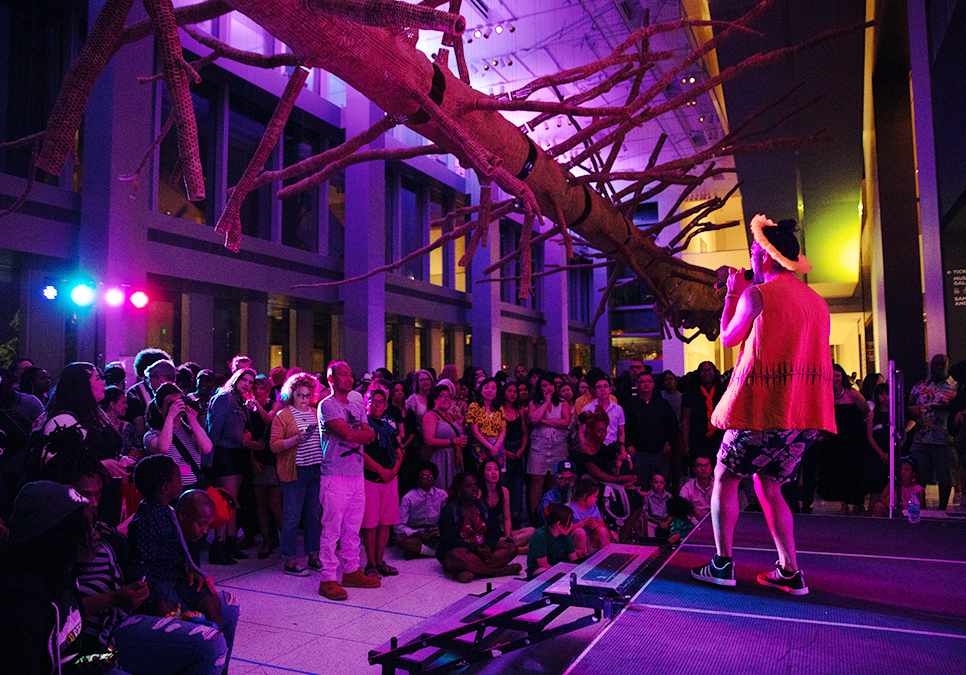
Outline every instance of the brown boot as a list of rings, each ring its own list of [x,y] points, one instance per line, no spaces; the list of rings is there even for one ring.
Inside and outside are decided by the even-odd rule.
[[[360,568],[352,572],[344,574],[342,580],[343,587],[364,588],[373,588],[380,587],[381,581],[379,577],[372,577],[365,575]]]
[[[347,599],[348,594],[342,586],[337,581],[324,581],[320,583],[319,594],[328,599],[335,601],[342,601]]]

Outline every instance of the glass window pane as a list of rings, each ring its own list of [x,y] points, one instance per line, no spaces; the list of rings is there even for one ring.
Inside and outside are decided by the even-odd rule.
[[[319,221],[318,188],[311,188],[282,201],[282,244],[312,252],[318,252],[318,235]],[[286,167],[315,155],[321,152],[321,138],[318,133],[311,131],[300,125],[290,122],[285,128],[283,143],[283,160]],[[298,180],[292,179],[283,183],[288,186]]]
[[[329,198],[328,197],[329,222],[328,237],[329,237],[327,254],[338,259],[344,259],[345,237],[345,190],[344,173],[339,173],[331,178],[328,184]]]
[[[173,127],[162,141],[159,150],[158,205],[158,212],[204,225],[212,219],[211,204],[212,178],[214,174],[214,103],[217,94],[211,85],[204,82],[192,86],[192,98],[198,130],[199,151],[204,177],[206,195],[205,199],[193,202],[188,200],[184,180],[179,161],[177,129]],[[158,86],[161,98],[161,112],[157,127],[162,127],[171,113],[171,104],[164,84]]]
[[[238,183],[252,158],[265,132],[270,115],[269,111],[235,94],[231,94],[229,100],[229,119],[227,180],[229,189]],[[264,185],[256,190],[249,192],[242,203],[240,216],[243,234],[268,240],[271,238],[271,204],[272,196],[271,185]]]
[[[417,250],[421,247],[421,240],[422,226],[420,214],[419,186],[412,180],[403,177],[401,182],[400,197],[400,214],[402,257]],[[422,280],[422,259],[417,258],[404,264],[401,269],[402,274],[412,279]]]

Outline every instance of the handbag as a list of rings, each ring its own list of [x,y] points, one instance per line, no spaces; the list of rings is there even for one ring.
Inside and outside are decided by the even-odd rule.
[[[195,489],[203,489],[214,502],[215,515],[210,527],[215,528],[225,525],[232,520],[238,507],[238,503],[228,492],[221,488],[211,486],[206,476],[180,439],[173,433],[172,441],[185,463],[192,468],[199,480]]]

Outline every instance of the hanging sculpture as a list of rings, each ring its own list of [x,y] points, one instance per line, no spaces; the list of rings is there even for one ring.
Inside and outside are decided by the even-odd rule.
[[[163,77],[173,109],[148,157],[173,125],[178,136],[178,168],[190,200],[204,199],[204,183],[189,82],[199,82],[198,69],[221,57],[264,68],[290,66],[295,69],[248,167],[232,192],[216,227],[236,253],[241,244],[240,205],[250,191],[270,182],[299,179],[278,191],[280,200],[314,187],[353,163],[449,153],[478,174],[481,187],[480,205],[452,212],[441,219],[443,237],[405,259],[425,254],[455,238],[471,235],[461,266],[466,264],[481,241],[485,246],[489,224],[512,210],[525,216],[519,249],[484,271],[487,275],[518,258],[522,260],[521,297],[531,292],[531,247],[550,237],[562,236],[571,260],[575,241],[597,249],[614,269],[596,317],[600,317],[621,265],[633,271],[652,293],[666,329],[687,340],[698,334],[716,338],[724,292],[714,290],[717,273],[674,258],[698,234],[735,224],[706,224],[704,217],[723,206],[728,197],[711,199],[684,211],[678,209],[705,179],[729,170],[715,167],[713,158],[823,140],[827,134],[752,142],[753,137],[769,132],[795,110],[763,129],[750,124],[788,97],[771,104],[706,149],[680,160],[658,162],[665,136],[658,141],[646,166],[635,172],[613,172],[618,151],[630,130],[677,108],[739,74],[857,27],[831,32],[800,45],[755,55],[675,96],[658,101],[675,78],[735,31],[750,31],[749,24],[776,0],[764,0],[739,20],[728,23],[684,20],[648,26],[631,34],[610,56],[577,69],[540,78],[506,96],[490,97],[471,87],[461,36],[466,22],[459,14],[460,0],[449,0],[449,12],[435,9],[448,0],[425,0],[419,6],[396,0],[209,0],[176,10],[170,0],[143,0],[149,19],[124,25],[135,0],[106,0],[83,48],[68,73],[44,132],[0,146],[0,150],[32,142],[36,168],[58,175],[73,146],[87,100],[101,71],[123,45],[154,35],[163,72],[142,82]],[[337,147],[277,171],[263,171],[309,72],[315,66],[338,76],[388,114],[368,130]],[[188,26],[239,10],[288,47],[290,53],[266,57],[236,49]],[[715,24],[719,34],[674,64],[651,86],[641,91],[644,74],[657,62],[675,58],[671,53],[649,51],[649,39],[659,33]],[[500,114],[503,110],[537,112],[531,128],[557,115],[592,118],[590,124],[547,152],[539,149],[523,131]],[[673,185],[686,186],[671,211],[658,223],[641,230],[631,220],[639,204]],[[393,150],[361,148],[400,123],[433,141],[433,145]],[[526,100],[539,89],[584,80],[603,71],[611,72],[602,83],[560,103]],[[449,49],[442,49],[431,61],[414,47],[420,29],[444,32],[443,46],[452,47],[457,73],[448,68]],[[625,106],[584,108],[583,104],[623,82],[632,83]],[[190,64],[183,57],[179,27],[213,52]],[[687,221],[663,248],[654,243],[662,229]],[[576,178],[569,170],[593,156],[595,170]],[[489,199],[494,184],[513,198],[496,204]],[[555,225],[534,237],[535,223],[551,220]],[[577,152],[565,166],[556,158],[571,151]],[[614,181],[629,183],[625,188],[602,191]],[[147,155],[132,177],[136,182],[147,163]],[[543,273],[557,273],[574,267],[566,264]],[[26,194],[0,216],[22,206]],[[369,274],[400,266],[403,259]],[[686,339],[684,329],[698,329]]]

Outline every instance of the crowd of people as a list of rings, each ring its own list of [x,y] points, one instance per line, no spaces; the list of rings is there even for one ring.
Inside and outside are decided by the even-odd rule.
[[[520,574],[516,556],[527,553],[527,575],[537,574],[559,561],[583,558],[613,541],[678,540],[710,511],[714,469],[724,433],[712,424],[712,414],[726,389],[724,378],[710,361],[680,379],[670,371],[656,374],[638,358],[615,380],[598,368],[559,374],[522,366],[492,374],[474,367],[417,370],[400,381],[382,367],[357,379],[346,362],[332,362],[324,375],[279,367],[260,375],[246,356],[235,356],[225,376],[191,362],[177,366],[162,350],[145,349],[136,356],[131,375],[117,362],[102,370],[87,362],[64,366],[54,387],[47,371],[20,357],[0,372],[0,528],[3,602],[37,604],[31,623],[0,619],[0,645],[16,644],[23,672],[49,672],[26,664],[74,664],[78,654],[95,655],[116,644],[136,645],[147,661],[114,664],[127,672],[220,673],[229,657],[239,607],[212,586],[201,565],[204,550],[209,565],[233,565],[251,554],[266,560],[279,548],[283,574],[320,577],[319,593],[330,600],[345,600],[350,588],[372,588],[400,572],[384,558],[388,545],[399,547],[405,559],[433,555],[453,580]],[[841,367],[834,368],[836,434],[824,433],[802,458],[800,475],[782,488],[792,512],[810,513],[815,495],[841,504],[841,513],[888,513],[889,389],[878,374],[867,377],[859,390]],[[898,494],[901,505],[922,497],[924,484],[937,479],[941,508],[946,508],[954,483],[962,500],[966,365],[958,363],[949,377],[948,359],[940,355],[930,362],[930,378],[912,388]],[[760,508],[748,480],[743,507]],[[189,658],[164,661],[167,653],[180,647]],[[168,631],[153,630],[159,616],[172,623]]]

